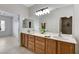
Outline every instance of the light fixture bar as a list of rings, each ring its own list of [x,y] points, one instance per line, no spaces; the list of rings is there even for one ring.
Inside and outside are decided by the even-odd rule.
[[[35,16],[36,15],[38,16],[43,15],[51,12],[49,11],[48,7],[45,8],[43,8],[35,12]]]
[[[46,9],[48,9],[48,7],[44,8],[43,8],[35,12],[37,12],[42,11]]]

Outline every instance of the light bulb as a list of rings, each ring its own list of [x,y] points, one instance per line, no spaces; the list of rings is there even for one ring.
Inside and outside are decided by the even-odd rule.
[[[43,9],[42,14],[43,16],[45,12],[45,11]]]
[[[39,15],[43,15],[43,11],[39,11]]]
[[[44,14],[42,13],[44,12],[40,11],[40,15]]]
[[[46,9],[46,12],[49,13],[50,13],[49,9]]]
[[[42,10],[44,11],[40,10],[39,11],[35,13],[35,15],[40,16],[40,15],[49,14],[50,13],[50,9],[44,9]]]
[[[37,12],[35,12],[35,15],[37,15]]]
[[[46,14],[46,10],[47,9],[43,10],[43,14]]]
[[[41,15],[41,11],[39,11],[39,15]]]
[[[44,11],[43,9],[43,14],[45,14],[50,13],[49,9],[45,9]]]
[[[35,15],[38,16],[39,16],[39,12],[36,12]]]
[[[40,12],[37,12],[38,17],[40,14]]]

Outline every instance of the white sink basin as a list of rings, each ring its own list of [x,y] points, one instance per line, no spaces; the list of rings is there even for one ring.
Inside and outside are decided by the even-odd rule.
[[[72,39],[72,37],[71,36],[67,36],[63,35],[64,36],[52,36],[55,38],[59,39],[63,39],[67,40],[68,39]]]
[[[63,37],[57,36],[53,36],[54,38],[61,39],[66,39]]]

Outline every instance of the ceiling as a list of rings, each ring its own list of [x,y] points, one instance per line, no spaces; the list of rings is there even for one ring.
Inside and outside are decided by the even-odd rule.
[[[55,8],[59,8],[64,6],[73,5],[71,4],[37,4],[41,6],[43,6],[41,5],[46,6]],[[34,4],[24,4],[24,6],[29,7],[36,5]]]
[[[24,6],[29,7],[33,6],[35,4],[24,4]]]

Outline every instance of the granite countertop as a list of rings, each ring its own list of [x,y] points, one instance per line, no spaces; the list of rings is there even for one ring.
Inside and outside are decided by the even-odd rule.
[[[23,31],[21,32],[24,33],[31,35],[37,36],[50,39],[61,41],[72,43],[77,44],[76,39],[71,35],[65,34],[61,34],[61,37],[57,35],[59,34],[57,33],[49,33],[51,32],[42,34],[38,32],[27,33],[29,32]]]

